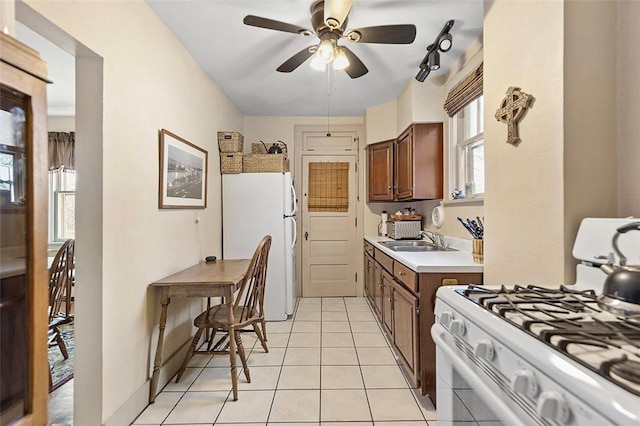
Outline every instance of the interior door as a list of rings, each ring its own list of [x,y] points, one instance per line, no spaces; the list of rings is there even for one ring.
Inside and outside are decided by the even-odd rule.
[[[302,254],[302,296],[307,297],[340,296],[357,296],[356,275],[356,202],[357,184],[355,155],[329,156],[305,155],[302,159],[303,180],[302,185],[302,213],[303,217],[301,234]]]

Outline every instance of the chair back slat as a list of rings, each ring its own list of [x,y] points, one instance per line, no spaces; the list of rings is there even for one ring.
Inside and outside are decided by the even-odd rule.
[[[49,273],[49,323],[53,317],[58,315],[63,312],[62,305],[63,301],[70,298],[72,294],[67,294],[70,290],[74,274],[75,263],[74,250],[74,239],[70,239],[65,241],[58,251],[50,268]],[[70,314],[67,309],[63,309],[66,317]]]
[[[240,317],[235,320],[241,324],[251,318],[259,317],[263,317],[264,290],[265,288],[268,259],[271,243],[271,236],[267,235],[259,243],[255,251],[248,268],[242,284],[234,302],[234,312],[240,310]]]

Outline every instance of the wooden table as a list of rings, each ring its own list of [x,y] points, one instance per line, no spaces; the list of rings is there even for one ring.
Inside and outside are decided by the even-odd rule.
[[[219,260],[209,263],[201,262],[184,270],[152,283],[150,286],[161,289],[161,313],[159,323],[158,343],[155,356],[153,372],[150,387],[149,403],[153,403],[155,400],[162,357],[164,333],[166,323],[167,309],[172,297],[223,297],[226,304],[231,305],[233,301],[233,295],[242,281],[249,265],[250,259],[240,260]],[[231,376],[234,383],[234,389],[237,389],[236,360],[236,347],[234,339],[230,339],[230,348]],[[233,309],[229,309],[229,324],[234,323]],[[238,396],[234,394],[234,400]]]

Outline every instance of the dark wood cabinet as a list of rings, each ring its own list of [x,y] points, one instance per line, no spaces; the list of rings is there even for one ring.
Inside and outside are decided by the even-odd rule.
[[[443,195],[443,123],[420,123],[409,126],[396,140],[390,140],[369,145],[369,161],[368,198],[369,202],[380,201],[402,201],[432,199],[441,199]]]
[[[396,143],[395,160],[395,166],[394,170],[396,187],[395,196],[397,200],[428,199],[441,199],[443,195],[443,123],[423,123],[421,124],[412,124],[401,134]]]
[[[401,360],[405,367],[416,388],[420,383],[420,369],[419,346],[420,339],[419,332],[419,298],[395,280],[393,287],[393,341],[396,348],[401,356]]]
[[[419,286],[420,290],[419,295],[420,317],[419,325],[420,329],[420,342],[421,390],[423,395],[428,395],[434,404],[436,404],[436,375],[435,344],[431,336],[430,332],[435,320],[434,312],[437,289],[443,285],[461,285],[472,284],[483,285],[483,273],[425,273],[419,275]]]
[[[369,201],[394,201],[393,180],[393,159],[394,141],[390,140],[373,144],[369,146]]]
[[[474,284],[483,285],[483,273],[418,273],[402,263],[389,256],[365,241],[365,292],[368,297],[380,324],[392,343],[392,347],[400,359],[408,378],[416,388],[420,388],[422,395],[428,395],[432,402],[436,403],[435,345],[430,333],[434,321],[435,295],[438,288],[443,285],[457,285]]]
[[[382,323],[387,333],[393,336],[394,329],[393,324],[394,324],[393,309],[393,302],[394,298],[393,291],[393,276],[383,269],[381,279],[382,303]]]

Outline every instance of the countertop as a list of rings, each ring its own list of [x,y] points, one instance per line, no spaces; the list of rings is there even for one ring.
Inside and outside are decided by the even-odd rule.
[[[472,241],[457,238],[445,237],[445,242],[459,251],[427,252],[401,252],[394,251],[380,244],[381,241],[391,241],[391,238],[372,235],[365,235],[364,239],[382,252],[405,265],[414,271],[420,273],[439,273],[446,272],[473,273],[483,273],[483,265],[474,262],[471,252]]]

